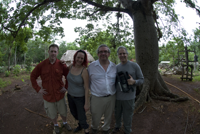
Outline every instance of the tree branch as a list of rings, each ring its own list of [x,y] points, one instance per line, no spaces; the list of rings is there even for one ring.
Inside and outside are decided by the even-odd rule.
[[[25,18],[23,19],[18,28],[16,32],[15,30],[14,33],[13,37],[15,38],[17,35],[17,34],[22,26],[23,26],[25,22],[32,12],[41,6],[42,6],[49,3],[54,2],[58,2],[62,0],[44,0],[44,1],[36,6],[26,14]],[[7,28],[7,30],[8,30],[8,29]]]
[[[198,7],[190,0],[184,0],[184,2],[190,6],[190,7],[195,9],[197,12],[197,13],[199,16],[200,18],[200,10],[196,8]]]
[[[14,31],[6,27],[2,24],[2,27],[7,30],[11,32],[12,33],[17,31]]]
[[[82,0],[82,1],[87,3],[93,6],[100,8],[100,10],[105,11],[117,11],[121,12],[128,13],[128,10],[127,9],[119,8],[111,7],[102,5],[94,2],[90,0]]]

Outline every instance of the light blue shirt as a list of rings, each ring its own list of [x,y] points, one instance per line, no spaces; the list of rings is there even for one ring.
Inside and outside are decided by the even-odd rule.
[[[115,94],[116,90],[115,86],[116,74],[116,65],[110,61],[109,61],[110,63],[106,71],[104,69],[101,65],[99,61],[100,60],[96,60],[89,65],[88,69],[90,82],[90,86],[91,94],[96,96],[99,97],[105,96],[110,94],[111,95]]]

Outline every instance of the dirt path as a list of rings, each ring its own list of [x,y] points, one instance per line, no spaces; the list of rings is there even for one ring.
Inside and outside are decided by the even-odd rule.
[[[29,80],[26,80],[25,83],[20,80],[16,80],[10,85],[3,89],[5,92],[0,97],[0,134],[53,134],[53,125],[51,124],[51,120],[40,115],[30,112],[25,109],[27,109],[40,114],[45,115],[42,96],[36,93],[34,89],[32,88]],[[133,134],[183,134],[187,131],[187,134],[200,134],[200,105],[196,101],[192,100],[186,101],[188,102],[175,103],[160,101],[155,101],[148,103],[143,107],[139,109],[134,115],[133,120]],[[184,82],[178,79],[168,76],[170,77],[163,77],[164,81],[165,81],[174,85],[188,93],[195,98],[200,100],[200,82]],[[68,108],[68,122],[72,128],[75,128],[77,123],[70,113]],[[173,93],[178,94],[182,96],[187,96],[175,88],[171,86],[167,85]],[[13,90],[16,84],[21,85],[21,90]],[[91,119],[90,111],[87,114],[88,122],[90,125]],[[63,129],[63,134],[66,133],[68,134],[73,133]],[[114,125],[114,117],[111,126],[113,129]],[[83,134],[83,131],[79,133]],[[120,134],[123,132],[121,130]]]

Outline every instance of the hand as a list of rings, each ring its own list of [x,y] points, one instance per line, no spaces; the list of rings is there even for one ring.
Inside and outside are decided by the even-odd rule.
[[[60,91],[61,93],[65,93],[67,91],[66,88],[63,87]]]
[[[46,89],[41,88],[39,91],[40,94],[45,95],[49,93],[47,92]]]
[[[89,109],[89,104],[85,104],[84,107],[86,113]]]
[[[135,83],[135,81],[129,73],[130,80],[129,78],[127,81],[129,86],[130,85],[134,85]]]
[[[67,63],[63,60],[61,60],[59,61],[63,64],[65,64]]]

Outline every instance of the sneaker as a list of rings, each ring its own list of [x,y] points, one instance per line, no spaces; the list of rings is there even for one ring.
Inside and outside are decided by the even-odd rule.
[[[105,131],[103,131],[103,134],[109,134],[109,130]]]
[[[54,130],[56,134],[60,134],[60,131],[59,126],[54,126]]]
[[[75,133],[83,129],[81,127],[80,125],[76,128],[75,128],[73,132]]]
[[[92,127],[91,132],[91,134],[97,134],[97,129],[93,129]]]
[[[63,125],[64,129],[65,128],[69,131],[73,130],[72,129],[68,124],[68,123],[64,124]]]
[[[88,132],[86,132],[84,130],[85,134],[89,134],[89,130]]]
[[[115,127],[112,132],[113,133],[115,133],[119,132],[120,129],[117,127]]]

